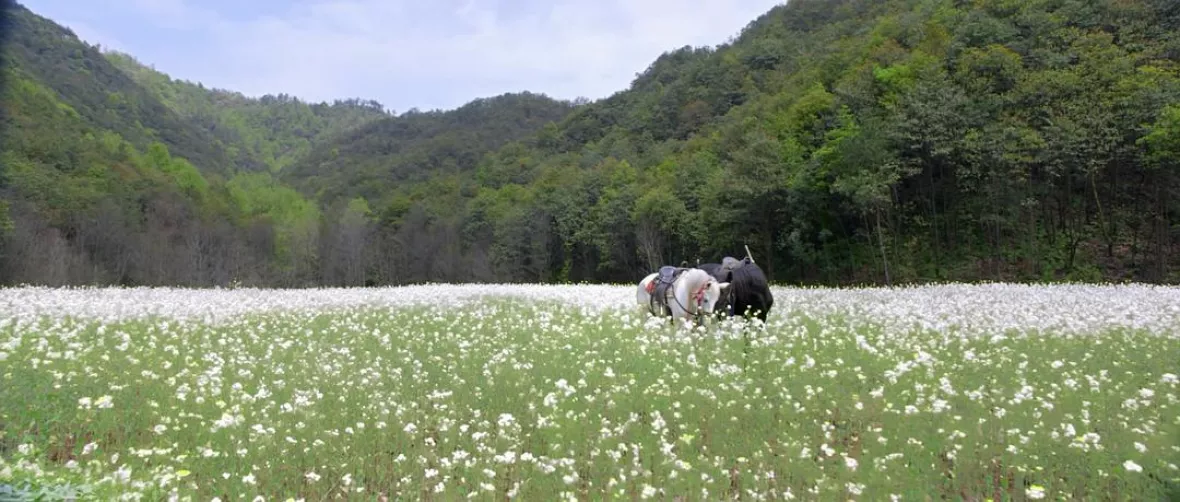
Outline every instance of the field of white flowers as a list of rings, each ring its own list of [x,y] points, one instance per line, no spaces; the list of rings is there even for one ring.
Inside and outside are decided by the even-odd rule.
[[[959,285],[888,289],[774,289],[776,304],[767,324],[731,322],[680,330],[649,316],[635,302],[635,286],[426,286],[404,288],[291,290],[81,289],[23,288],[0,290],[0,500],[120,499],[143,500],[576,500],[631,499],[970,500],[1076,499],[1159,500],[1180,495],[1180,287],[1071,286]]]

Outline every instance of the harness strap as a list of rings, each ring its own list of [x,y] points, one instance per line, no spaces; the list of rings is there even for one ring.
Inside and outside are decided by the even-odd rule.
[[[693,295],[693,299],[699,302],[703,301],[704,294],[709,284],[708,280],[704,285],[702,285],[700,289],[696,291]]]
[[[667,315],[671,315],[670,306],[666,304],[668,292],[673,289],[674,284],[680,278],[681,272],[688,269],[678,269],[669,282],[659,284],[662,288],[657,286],[657,282],[661,282],[659,275],[649,283],[645,289],[649,292],[649,312],[653,315],[657,315],[655,311],[657,304],[661,306]],[[691,310],[680,302],[673,290],[672,297],[679,307],[699,321],[704,315],[700,308],[705,293],[711,281],[707,281],[690,296],[690,303],[697,307]],[[664,294],[651,294],[656,291]]]
[[[681,304],[678,298],[674,298],[679,306],[686,312],[690,314],[699,321],[705,316],[700,308],[700,305],[703,300],[704,294],[711,281],[707,280],[700,288],[691,295],[689,303],[695,305],[695,309],[691,311],[685,306]]]

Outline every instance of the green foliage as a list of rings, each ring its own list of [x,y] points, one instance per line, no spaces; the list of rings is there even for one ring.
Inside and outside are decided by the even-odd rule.
[[[1180,174],[1180,73],[1176,10],[1165,2],[1084,1],[794,0],[754,20],[729,44],[708,48],[685,47],[662,54],[623,91],[596,102],[564,102],[528,92],[476,100],[455,110],[390,114],[371,101],[308,104],[282,94],[255,99],[170,78],[120,53],[101,54],[61,28],[20,8],[12,48],[6,51],[1,190],[14,228],[5,245],[7,282],[30,270],[94,281],[220,283],[242,274],[261,284],[376,284],[430,281],[632,281],[660,264],[716,260],[750,250],[772,280],[813,284],[1004,280],[1180,280]],[[18,244],[65,248],[52,256]],[[115,228],[118,239],[93,231],[97,224]]]
[[[238,173],[226,183],[227,194],[237,213],[248,220],[264,222],[272,228],[275,236],[274,251],[275,264],[279,269],[289,271],[298,266],[298,261],[312,259],[314,254],[308,250],[318,236],[321,213],[319,207],[291,188],[277,183],[269,173]],[[368,208],[364,205],[362,215],[368,215]]]
[[[38,83],[58,100],[57,107],[61,112],[78,118],[88,127],[109,130],[121,136],[137,148],[145,149],[154,141],[162,141],[174,152],[206,170],[223,172],[230,167],[230,160],[208,132],[190,124],[105,59],[98,49],[77,39],[71,31],[34,14],[18,4],[5,2],[4,6],[10,25],[6,29],[7,38],[0,53],[5,67],[15,67],[23,77]]]
[[[1162,166],[1169,165],[1174,166],[1180,158],[1180,104],[1169,105],[1160,112],[1159,117],[1149,128],[1149,132],[1139,139],[1138,143],[1147,148],[1149,159],[1153,165]]]
[[[882,133],[884,124],[877,121],[870,122],[868,127],[862,127],[846,108],[840,112],[840,126],[829,131],[825,144],[813,154],[823,172],[829,174],[832,180],[831,192],[849,197],[857,207],[874,209],[888,206],[891,190],[903,177],[894,153],[889,147],[888,140]]]
[[[325,203],[357,196],[376,201],[387,198],[393,185],[409,183],[422,184],[434,176],[470,175],[473,170],[481,184],[496,186],[506,183],[526,183],[531,181],[529,168],[531,152],[517,142],[539,131],[543,126],[561,118],[569,111],[569,104],[531,93],[520,93],[478,100],[450,112],[410,112],[366,124],[331,142],[314,149],[297,163],[282,171],[280,178],[308,194],[314,194]],[[496,156],[480,159],[487,153],[502,147],[506,148]]]
[[[356,99],[314,104],[283,95],[248,98],[239,93],[217,89],[207,89],[198,84],[174,79],[139,62],[131,55],[112,51],[104,54],[109,61],[150,92],[182,118],[212,135],[218,147],[229,151],[236,167],[250,170],[264,168],[276,173],[307,155],[315,145],[334,138],[352,129],[388,116],[379,103]]]
[[[291,224],[318,220],[319,210],[315,204],[303,198],[299,193],[288,187],[278,184],[269,173],[238,173],[226,183],[229,196],[243,215],[252,216],[264,215],[273,221],[283,224]]]
[[[0,200],[0,237],[6,237],[13,231],[14,227],[10,212],[10,203],[4,200]]]

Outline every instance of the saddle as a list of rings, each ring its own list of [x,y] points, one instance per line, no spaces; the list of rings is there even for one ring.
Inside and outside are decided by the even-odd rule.
[[[667,291],[672,285],[678,276],[689,268],[669,266],[663,266],[658,271],[658,276],[645,286],[647,291],[650,296],[650,309],[654,314],[657,304],[667,315],[671,315],[671,310],[667,303]]]

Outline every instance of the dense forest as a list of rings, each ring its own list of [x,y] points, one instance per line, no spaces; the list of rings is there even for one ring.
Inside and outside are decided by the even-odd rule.
[[[1180,281],[1180,3],[1170,0],[792,0],[753,21],[726,45],[668,51],[635,78],[630,87],[598,101],[562,101],[527,92],[477,99],[455,110],[393,113],[366,99],[310,104],[284,94],[254,98],[168,77],[124,54],[101,50],[13,2],[4,4],[0,104],[0,282],[48,284],[346,286],[425,282],[632,282],[657,265],[744,255],[746,245],[775,282],[795,284],[874,284],[940,281]]]

